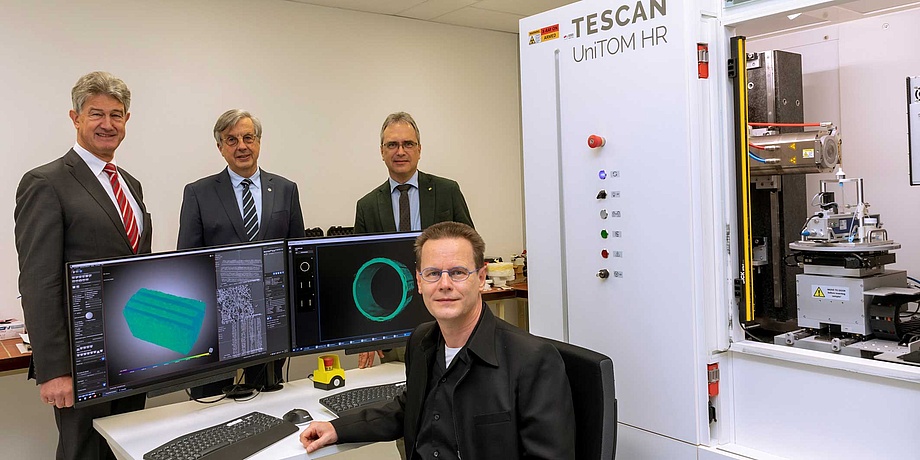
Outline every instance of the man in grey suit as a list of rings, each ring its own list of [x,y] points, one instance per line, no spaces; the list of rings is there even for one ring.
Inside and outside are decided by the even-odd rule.
[[[305,232],[297,185],[286,178],[261,170],[258,166],[262,126],[259,120],[244,110],[232,109],[221,115],[215,125],[213,132],[218,149],[229,166],[217,174],[203,178],[185,186],[180,215],[180,224],[177,249],[185,249],[263,240],[304,237]],[[251,366],[245,372],[247,384],[260,389],[278,382],[266,382],[267,366]],[[223,387],[232,384],[232,381],[222,381],[191,389],[194,398],[220,394]],[[275,376],[281,376],[283,360],[275,360]]]
[[[74,401],[64,264],[71,261],[124,256],[151,251],[152,221],[144,205],[141,183],[115,164],[115,152],[125,135],[125,127],[129,118],[130,92],[123,81],[106,72],[93,72],[80,78],[72,90],[73,109],[69,113],[77,133],[75,145],[63,157],[25,173],[17,190],[15,212],[15,237],[20,269],[19,286],[22,304],[33,350],[29,376],[38,382],[42,401],[53,406],[59,435],[57,459],[105,459],[113,456],[105,440],[92,427],[93,418],[144,408],[146,396],[142,394],[78,409],[73,408]]]

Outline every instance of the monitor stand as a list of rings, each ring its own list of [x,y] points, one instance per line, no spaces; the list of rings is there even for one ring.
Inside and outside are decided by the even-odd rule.
[[[274,360],[264,364],[266,371],[266,384],[261,391],[266,392],[271,392],[281,390],[283,386],[279,379],[276,378],[275,368],[275,364]]]

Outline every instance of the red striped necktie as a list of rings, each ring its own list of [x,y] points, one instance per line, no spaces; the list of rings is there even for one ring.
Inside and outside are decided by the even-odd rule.
[[[106,163],[103,170],[108,174],[113,191],[116,198],[126,233],[131,245],[133,252],[137,254],[139,243],[139,233],[133,210],[126,196],[121,187],[116,166],[110,163]]]

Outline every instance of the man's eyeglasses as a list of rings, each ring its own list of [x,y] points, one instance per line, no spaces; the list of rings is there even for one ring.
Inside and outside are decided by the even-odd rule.
[[[247,134],[239,138],[233,136],[229,136],[223,139],[223,143],[230,147],[234,147],[238,145],[241,139],[246,145],[250,145],[254,143],[259,138],[253,134]]]
[[[444,270],[440,270],[435,268],[426,268],[420,271],[419,274],[422,280],[431,283],[439,282],[443,273],[446,273],[451,280],[455,282],[463,282],[470,278],[473,273],[476,273],[483,268],[473,270],[469,270],[464,267],[455,267]]]
[[[400,146],[407,152],[415,151],[419,144],[414,141],[408,140],[401,143],[394,141],[387,142],[381,145],[389,151],[393,152],[398,150]]]

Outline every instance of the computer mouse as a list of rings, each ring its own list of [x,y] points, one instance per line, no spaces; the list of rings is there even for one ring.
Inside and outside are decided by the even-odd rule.
[[[312,421],[312,417],[308,411],[304,409],[295,408],[283,415],[283,420],[296,424],[302,424],[307,422]]]

